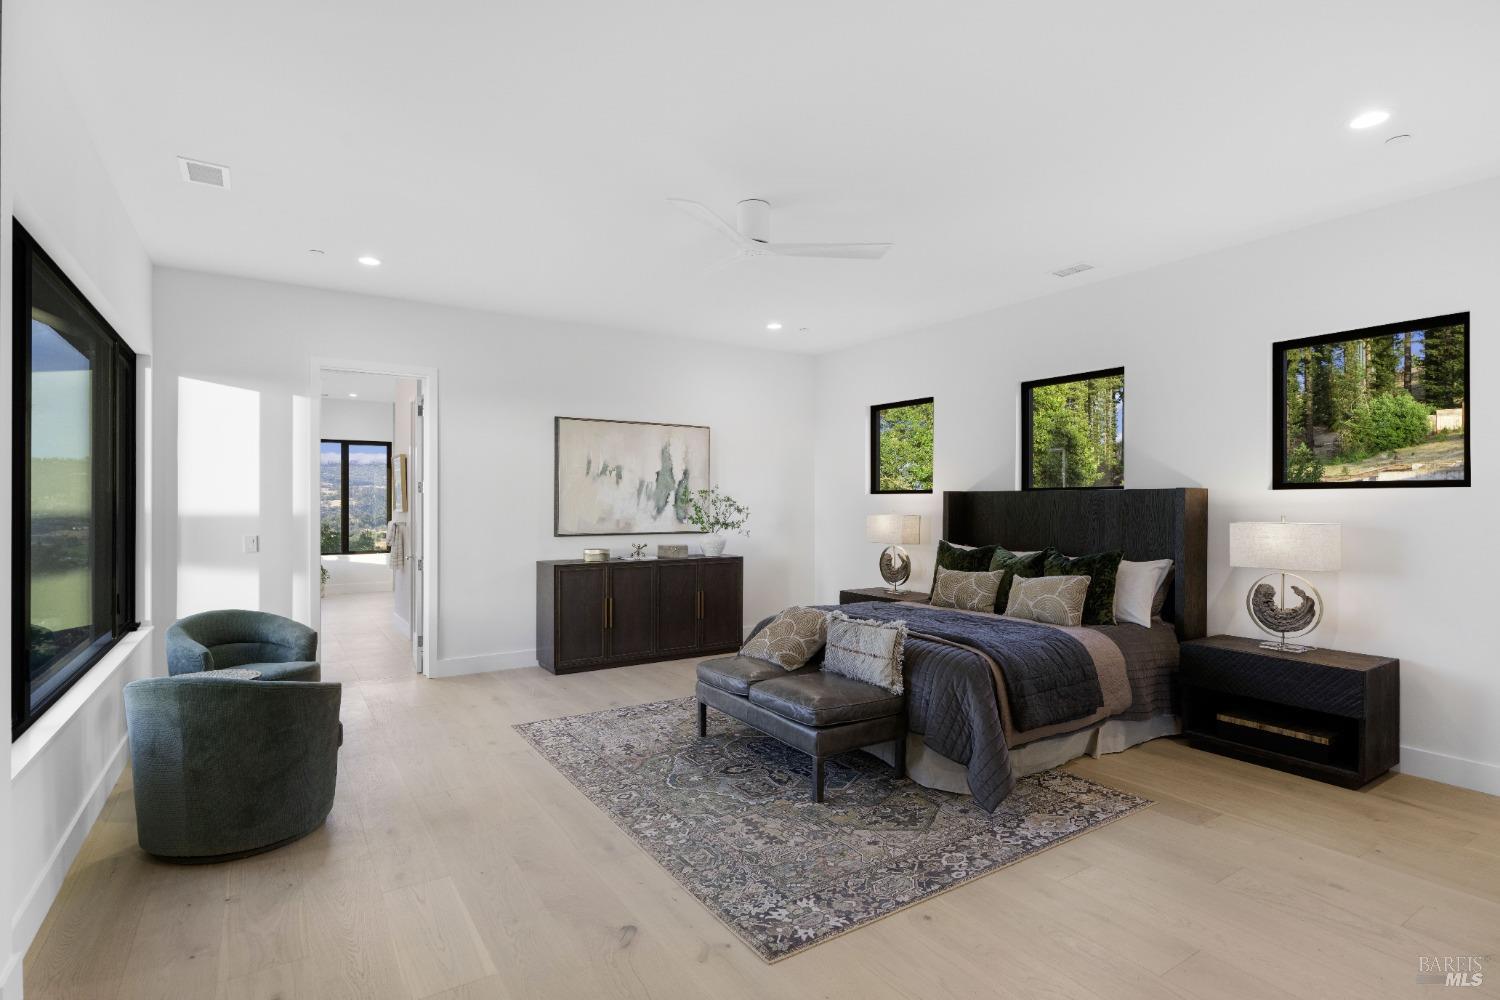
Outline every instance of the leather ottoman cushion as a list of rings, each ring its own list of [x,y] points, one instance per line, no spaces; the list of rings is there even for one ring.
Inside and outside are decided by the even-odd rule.
[[[904,699],[875,685],[820,671],[789,675],[779,671],[780,675],[754,684],[749,688],[749,698],[752,703],[776,714],[808,726],[824,727],[898,715],[904,711]]]
[[[698,680],[712,687],[743,697],[747,696],[752,686],[772,678],[788,678],[788,670],[773,662],[740,655],[702,661],[697,667]]]

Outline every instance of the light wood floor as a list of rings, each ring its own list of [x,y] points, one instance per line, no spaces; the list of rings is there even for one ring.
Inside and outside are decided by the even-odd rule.
[[[382,596],[339,598],[326,603],[325,676],[343,682],[345,737],[336,807],[325,828],[286,849],[228,864],[184,868],[151,861],[135,845],[129,774],[113,793],[26,960],[28,1000],[137,998],[329,1000],[333,998],[746,998],[769,997],[1235,998],[1432,997],[1439,990],[1416,984],[1419,955],[1488,956],[1486,985],[1458,995],[1500,994],[1500,800],[1400,775],[1359,794],[1206,755],[1166,739],[1072,769],[1102,782],[1156,799],[1155,807],[777,964],[766,966],[509,729],[511,723],[684,695],[692,692],[692,663],[685,660],[557,678],[533,669],[435,682],[411,675]]]

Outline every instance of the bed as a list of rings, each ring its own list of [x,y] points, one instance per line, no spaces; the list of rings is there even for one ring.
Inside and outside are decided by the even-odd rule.
[[[1023,623],[997,615],[895,603],[846,604],[842,610],[854,617],[907,619],[910,634],[905,653],[908,701],[907,769],[914,780],[926,786],[973,795],[979,804],[992,811],[1009,793],[1017,779],[1084,755],[1114,752],[1179,730],[1174,681],[1180,641],[1205,635],[1207,490],[1185,488],[1100,491],[944,492],[943,539],[968,546],[999,544],[1015,552],[1055,548],[1070,555],[1120,550],[1129,561],[1172,559],[1173,570],[1160,617],[1148,628],[1130,624],[1067,629]],[[1066,700],[1056,706],[1047,700],[1055,691],[1033,692],[1019,675],[1048,653],[1048,646],[1082,647],[1095,670],[1102,703],[1089,712]],[[889,763],[894,759],[894,746],[889,743],[866,748]],[[1045,630],[1071,633],[1052,642]],[[1054,687],[1067,693],[1066,671]]]

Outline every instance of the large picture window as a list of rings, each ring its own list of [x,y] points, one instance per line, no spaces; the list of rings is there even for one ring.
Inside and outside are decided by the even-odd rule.
[[[14,241],[13,565],[12,738],[24,731],[123,636],[137,627],[134,602],[135,516],[135,354],[29,235],[17,224]]]
[[[1022,383],[1022,489],[1085,488],[1122,488],[1124,483],[1124,368],[1117,368]]]
[[[870,489],[872,494],[932,493],[933,488],[934,418],[934,400],[929,397],[871,406],[870,447]]]
[[[1469,313],[1459,313],[1273,344],[1273,488],[1282,489],[1393,487],[1461,487],[1470,485],[1469,380]]]
[[[387,529],[391,514],[391,445],[387,442],[322,440],[320,450],[320,534],[322,555],[389,552]]]

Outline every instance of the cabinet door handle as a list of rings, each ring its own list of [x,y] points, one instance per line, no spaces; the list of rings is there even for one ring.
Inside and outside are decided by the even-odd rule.
[[[613,598],[611,597],[607,601],[608,617],[608,627],[612,629],[613,625]]]

